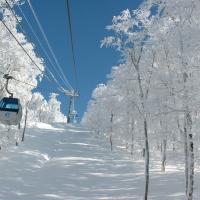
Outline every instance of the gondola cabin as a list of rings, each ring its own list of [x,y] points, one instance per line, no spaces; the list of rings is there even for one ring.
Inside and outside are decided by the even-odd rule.
[[[22,107],[20,103],[19,99],[10,97],[4,97],[0,102],[0,122],[4,124],[5,125],[18,125],[20,123],[22,116]]]

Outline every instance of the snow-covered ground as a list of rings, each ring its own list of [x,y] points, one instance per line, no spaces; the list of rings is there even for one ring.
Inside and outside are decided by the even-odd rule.
[[[139,200],[143,199],[144,172],[143,161],[134,161],[124,152],[120,150],[110,151],[109,144],[102,140],[93,137],[91,133],[78,127],[58,125],[54,126],[42,124],[38,124],[35,128],[31,128],[27,129],[27,133],[25,138],[25,142],[16,147],[11,147],[0,151],[0,200],[70,200],[108,200],[112,199],[116,200],[121,199],[126,200],[130,199]],[[184,200],[184,174],[183,169],[173,166],[168,166],[166,174],[161,173],[159,167],[155,167],[151,170],[150,185],[150,192],[149,199],[158,200]],[[194,199],[200,199],[200,194],[198,184],[196,182],[195,195]],[[198,173],[195,180],[200,178]]]

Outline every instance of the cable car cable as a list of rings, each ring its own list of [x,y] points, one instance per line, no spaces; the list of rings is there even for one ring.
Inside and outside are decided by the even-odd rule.
[[[41,69],[40,68],[35,62],[33,59],[28,53],[19,41],[12,32],[9,28],[5,23],[3,20],[0,20],[5,27],[8,31],[13,37],[16,41],[18,44],[29,58],[37,68],[40,72],[42,72],[43,75],[44,73],[45,72]]]
[[[28,83],[24,81],[22,81],[12,76],[12,79],[20,83],[30,86],[35,88],[39,88],[43,90],[49,92],[53,92],[51,91],[46,88],[40,86],[34,85],[30,83]],[[6,75],[7,74],[1,71],[0,72],[2,75]],[[57,89],[60,91],[58,88]]]
[[[38,69],[38,70],[42,72],[42,74],[50,80],[50,79],[45,73],[44,75],[44,71],[40,69],[40,68],[33,59],[28,53],[26,50],[15,36],[10,29],[2,19],[0,20],[5,27],[12,36],[16,41],[17,43],[22,49],[29,58]],[[15,80],[21,83],[28,85],[32,87],[36,87],[34,88],[38,87],[38,86],[27,83],[19,80],[15,78],[12,78]],[[66,89],[64,89],[60,84],[58,89],[57,87],[57,89],[63,94],[65,91],[66,93]],[[57,81],[55,77],[51,74],[55,82],[56,81]],[[43,88],[39,86],[42,89],[47,91],[46,88]],[[5,75],[5,73],[1,72],[1,73]],[[57,84],[58,86],[58,83]],[[73,92],[73,89],[72,90]]]
[[[63,77],[67,83],[70,87],[71,90],[73,90],[73,88],[69,83],[66,77],[65,75],[64,77],[64,73],[61,67],[59,61],[58,63],[58,59],[57,59],[55,54],[50,44],[46,35],[37,15],[30,1],[31,0],[28,0],[28,4],[34,17],[37,24],[44,38],[51,53],[55,62],[58,67],[59,70],[63,76]]]
[[[57,73],[60,78],[63,82],[64,84],[65,82],[57,70],[54,66],[53,62],[46,50],[44,46],[42,44],[39,38],[32,27],[25,15],[23,11],[18,4],[18,8],[23,16],[31,31],[35,37],[38,42],[40,47],[47,57],[50,63],[53,68]],[[58,82],[58,81],[55,77],[51,71],[48,67],[47,65],[46,67],[54,80],[60,87],[62,87]]]
[[[48,54],[43,46],[40,41],[33,29],[28,21],[26,17],[19,6],[18,6],[28,24],[31,29],[31,30],[35,36],[38,41],[40,45],[40,46],[45,53],[49,60],[52,66],[54,66],[51,59],[50,58]],[[20,22],[17,17],[13,9],[10,4],[9,4],[7,0],[5,0],[6,3],[10,9],[13,14],[13,15],[18,23],[18,26],[19,24],[21,31],[22,29],[23,34],[27,36],[27,35],[20,23]],[[62,88],[62,87],[58,82],[58,81],[54,76],[48,67],[46,65],[46,67],[50,74],[53,79],[60,88]],[[34,48],[32,42],[31,44],[34,50]],[[46,75],[44,76],[49,78],[50,81],[50,78]],[[62,80],[61,76],[60,77]],[[59,76],[59,73],[58,74]]]
[[[5,23],[3,20],[0,20],[2,23],[6,28],[10,34],[11,34],[18,44],[29,58],[32,62],[43,75],[51,81],[51,80],[45,73],[44,75],[44,71],[40,69],[40,68],[33,59],[28,53],[24,47],[23,47],[19,41],[12,32],[9,28]]]
[[[20,44],[20,47],[22,47],[22,46],[12,32],[10,30],[2,20],[0,20],[8,29],[11,34],[16,40],[18,44]],[[17,81],[25,84],[36,88],[37,86],[24,82],[19,80],[15,78],[12,78]],[[62,86],[58,85],[60,86],[57,88],[62,94],[63,92],[64,94],[65,90]],[[49,79],[49,77],[47,75],[43,74],[43,75]],[[5,73],[1,72],[0,73],[1,73],[5,75]],[[23,49],[25,52],[27,51],[23,48]],[[46,89],[42,88],[42,89],[48,91]]]
[[[6,0],[5,1],[12,13],[18,23],[18,24],[20,27],[20,28],[25,36],[26,35],[27,35],[21,25],[20,22],[15,13],[9,2]],[[32,43],[31,44],[33,47]]]
[[[73,62],[73,66],[75,77],[76,85],[76,89],[79,90],[78,81],[77,71],[76,64],[75,52],[74,48],[74,44],[72,31],[71,12],[69,1],[69,0],[64,1],[66,2],[66,6],[68,19],[68,24],[70,36],[70,41],[72,53]]]
[[[20,22],[15,13],[9,2],[6,0],[5,1],[13,15],[18,23],[19,26],[25,36],[27,37],[27,35],[20,23]],[[30,43],[33,49],[34,49],[34,47],[32,43]],[[30,39],[29,41],[31,41]],[[13,35],[14,35],[14,34],[13,33]],[[28,37],[28,39],[29,39],[29,38]],[[40,71],[41,71],[41,70],[40,69]],[[43,73],[43,72],[42,71],[42,73]]]
[[[75,52],[74,45],[72,30],[71,13],[69,0],[65,0],[66,4],[64,5],[66,5],[67,17],[69,32],[71,48],[72,54],[73,64],[73,68],[75,79],[76,86],[76,90],[73,95],[77,94],[78,97],[79,95],[79,86],[77,73],[76,62]],[[75,121],[75,115],[73,114],[75,110],[74,107],[74,101],[75,96],[70,96],[70,101],[68,113],[67,118],[67,122],[69,123],[71,122],[71,118],[73,115],[73,121]]]

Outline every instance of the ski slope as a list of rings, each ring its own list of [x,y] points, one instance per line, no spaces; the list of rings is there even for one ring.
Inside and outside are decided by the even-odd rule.
[[[121,199],[126,200],[130,199],[139,200],[143,199],[144,171],[144,164],[142,160],[135,162],[124,152],[120,150],[110,151],[109,145],[106,141],[95,138],[90,132],[83,130],[79,127],[58,125],[54,126],[42,124],[37,124],[36,127],[27,129],[27,133],[25,138],[25,142],[18,147],[11,147],[0,151],[0,200],[96,200],[116,200]],[[164,174],[160,172],[159,168],[155,168],[151,170],[150,191],[149,199],[158,200],[162,199],[167,200],[184,200],[184,174],[182,169],[173,168]],[[194,194],[196,195],[194,199],[198,199],[198,194]]]

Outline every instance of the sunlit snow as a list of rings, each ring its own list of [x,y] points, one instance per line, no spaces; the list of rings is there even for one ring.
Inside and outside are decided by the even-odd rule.
[[[131,199],[139,200],[143,198],[144,172],[144,161],[142,160],[135,162],[131,158],[123,149],[116,149],[111,153],[108,141],[96,138],[89,132],[78,127],[59,125],[51,125],[37,124],[35,128],[28,128],[25,143],[21,143],[19,147],[11,147],[1,150],[0,155],[0,169],[1,173],[0,180],[0,200],[52,200],[56,199],[71,200],[99,200],[104,199],[108,200],[113,199],[117,200],[120,199],[126,200]],[[162,199],[167,200],[184,200],[184,171],[179,169],[174,165],[169,165],[165,174],[161,173],[159,167],[155,166],[151,171],[150,186],[150,195],[149,199],[158,200]],[[196,199],[198,199],[199,192],[195,190]],[[197,178],[200,175],[196,174]]]

